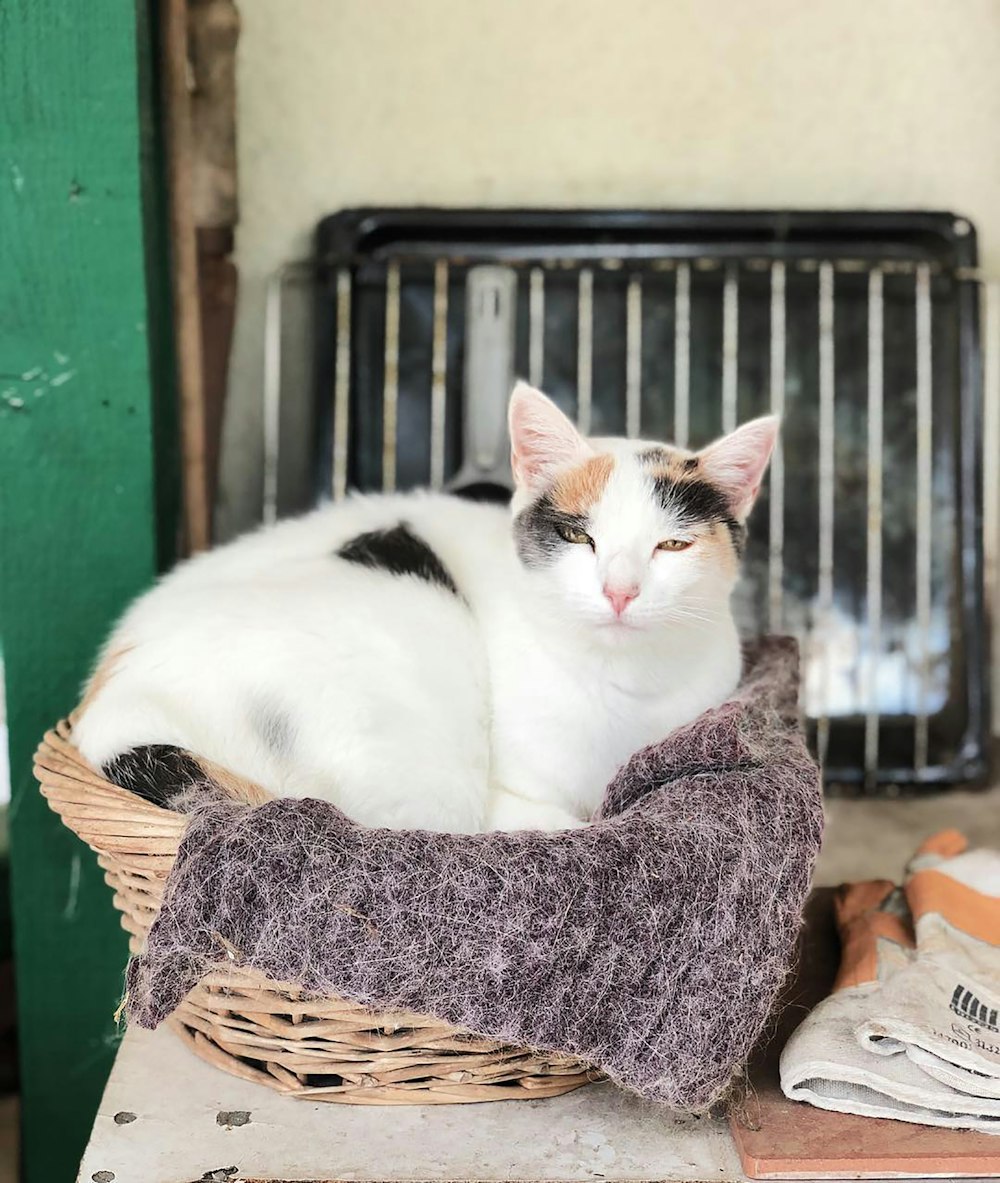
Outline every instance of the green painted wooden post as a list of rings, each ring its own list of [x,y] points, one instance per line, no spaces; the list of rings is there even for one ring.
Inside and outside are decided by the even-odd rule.
[[[0,631],[6,671],[13,788],[11,819],[13,891],[21,1051],[25,1177],[31,1183],[72,1181],[118,1039],[114,1018],[127,948],[94,857],[48,810],[31,776],[31,754],[43,731],[74,704],[99,642],[126,602],[152,580],[157,563],[153,390],[157,351],[149,337],[164,272],[150,249],[148,172],[156,150],[149,102],[151,49],[145,9],[117,0],[3,0],[0,12]]]

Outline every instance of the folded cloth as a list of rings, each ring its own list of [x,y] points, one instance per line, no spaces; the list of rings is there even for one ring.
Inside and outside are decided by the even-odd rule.
[[[857,1031],[862,1044],[876,1054],[893,1056],[906,1055],[928,1075],[969,1096],[1000,1099],[1000,851],[968,849],[965,838],[953,829],[931,837],[920,849],[909,866],[905,892],[916,930],[916,958],[882,990],[877,1011],[872,1011]]]
[[[886,880],[844,885],[835,897],[835,914],[842,945],[841,967],[831,995],[816,1007],[793,1034],[782,1053],[780,1068],[782,1089],[788,1097],[831,1110],[947,1127],[1000,1133],[1000,1098],[993,1089],[992,1078],[971,1067],[971,1059],[954,1060],[943,1027],[935,1038],[912,1038],[914,1030],[927,1026],[927,1005],[914,1007],[914,999],[937,1000],[937,983],[944,972],[940,967],[940,925],[926,920],[940,905],[940,892],[928,891],[927,880],[914,880],[929,867],[919,859],[938,858],[935,852],[955,840],[950,836],[931,839],[919,853],[905,893]],[[975,966],[1000,966],[994,945],[991,954],[974,962]],[[990,974],[969,975],[969,961],[960,962],[968,980],[981,984]],[[920,918],[923,948],[914,932],[911,907]],[[948,998],[957,997],[960,1005],[965,992],[955,995],[954,982]],[[972,1089],[977,1079],[986,1080],[986,1088]],[[981,1016],[977,997],[975,1017]]]
[[[795,642],[771,639],[749,651],[745,678],[731,700],[635,756],[614,776],[598,821],[574,831],[466,834],[379,830],[356,825],[327,802],[285,799],[254,807],[216,803],[199,810],[189,824],[144,951],[128,969],[128,1014],[143,1026],[156,1026],[205,972],[232,954],[240,963],[313,993],[338,995],[383,1010],[412,1010],[506,1043],[564,1052],[601,1067],[613,1080],[651,1099],[686,1108],[703,1108],[723,1094],[766,1024],[793,953],[823,824],[819,775],[804,743],[797,717],[798,667]]]

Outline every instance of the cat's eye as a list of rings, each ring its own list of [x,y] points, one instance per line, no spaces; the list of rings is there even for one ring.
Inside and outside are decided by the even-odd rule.
[[[693,540],[681,539],[667,539],[658,543],[656,550],[675,552],[683,551],[689,548],[693,545]]]
[[[588,545],[593,549],[594,543],[590,535],[574,528],[560,523],[556,526],[557,531],[564,541],[575,544]]]

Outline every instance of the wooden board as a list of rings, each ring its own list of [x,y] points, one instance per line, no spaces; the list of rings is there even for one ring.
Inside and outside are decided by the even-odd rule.
[[[147,7],[110,0],[3,0],[0,27],[0,109],[4,130],[0,174],[0,594],[11,750],[11,847],[24,1125],[24,1177],[32,1183],[66,1183],[78,1163],[119,1037],[113,1018],[127,947],[95,860],[46,807],[31,775],[31,755],[44,729],[74,705],[95,653],[114,617],[156,574],[152,408],[156,332],[170,323],[150,310],[150,292],[157,279],[155,253],[149,254],[143,183],[151,139],[143,55],[150,42],[141,22]]]
[[[152,1033],[132,1029],[121,1045],[79,1174],[79,1183],[114,1178],[114,1183],[193,1183],[202,1180],[302,1183],[422,1181],[426,1183],[570,1183],[664,1181],[733,1183],[743,1177],[724,1121],[679,1116],[605,1084],[589,1086],[558,1098],[450,1106],[349,1106],[313,1103],[283,1096],[259,1084],[233,1078],[195,1057],[166,1028]]]
[[[744,1170],[753,1179],[785,1179],[951,1177],[1000,1178],[1000,1137],[831,1112],[785,1098],[781,1091],[778,1076],[780,1049],[807,1012],[828,993],[837,969],[839,946],[832,913],[832,892],[827,889],[815,893],[810,902],[798,971],[785,994],[785,1007],[773,1039],[759,1052],[751,1069],[752,1095],[744,1114],[735,1114],[730,1124]]]

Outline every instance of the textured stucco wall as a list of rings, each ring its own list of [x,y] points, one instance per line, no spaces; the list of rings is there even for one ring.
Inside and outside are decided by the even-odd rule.
[[[240,0],[244,26],[239,59],[239,119],[242,219],[237,242],[242,288],[225,449],[220,531],[224,537],[255,520],[260,496],[260,422],[263,286],[266,275],[282,261],[305,254],[317,218],[347,204],[384,203],[721,206],[944,207],[961,211],[978,225],[986,265],[1000,272],[1000,2],[994,0],[531,0]]]

